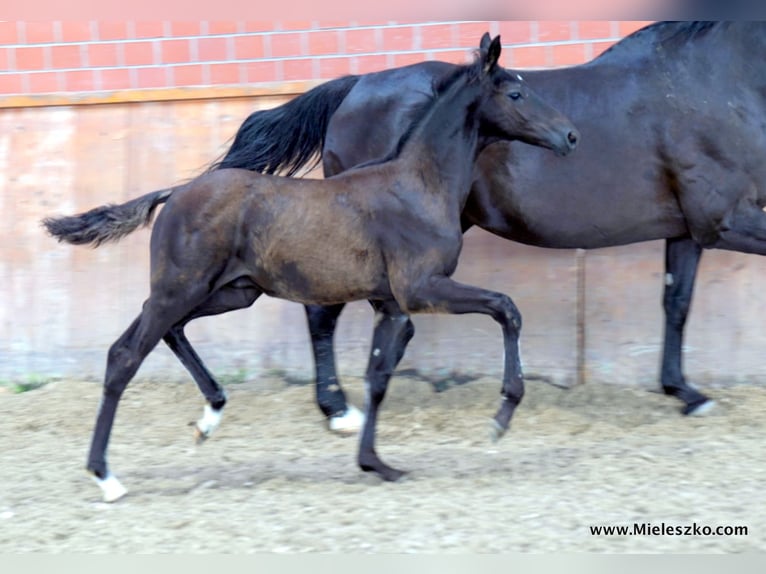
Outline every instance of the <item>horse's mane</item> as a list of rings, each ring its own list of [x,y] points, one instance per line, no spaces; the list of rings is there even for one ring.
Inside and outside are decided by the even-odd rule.
[[[654,45],[658,44],[667,47],[677,47],[682,44],[694,41],[705,35],[713,29],[726,23],[718,21],[660,21],[646,26],[634,32],[612,46],[600,55],[596,60],[631,47],[634,42],[648,40]]]
[[[365,162],[355,167],[363,167],[385,163],[398,157],[415,132],[426,120],[434,110],[438,100],[446,95],[455,84],[462,78],[466,77],[466,83],[470,83],[478,78],[481,67],[481,59],[477,56],[472,64],[460,66],[442,78],[436,78],[432,81],[430,94],[425,100],[413,106],[409,111],[410,123],[391,151],[383,157]]]

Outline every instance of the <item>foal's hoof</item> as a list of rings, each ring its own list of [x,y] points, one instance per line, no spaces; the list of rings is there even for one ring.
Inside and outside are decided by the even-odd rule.
[[[350,435],[358,433],[363,426],[365,418],[363,413],[358,409],[352,405],[348,405],[347,409],[343,414],[334,416],[328,418],[328,427],[330,431],[342,435]]]
[[[192,423],[194,426],[194,439],[196,445],[200,445],[204,443],[209,437],[211,433],[206,433],[202,431],[196,423]]]
[[[707,399],[702,402],[689,404],[687,404],[682,410],[682,414],[689,416],[703,416],[707,414],[712,410],[713,410],[716,404],[712,399]]]
[[[506,433],[508,429],[502,427],[495,419],[491,419],[490,423],[489,432],[489,437],[491,442],[495,443],[501,439]]]
[[[195,443],[198,445],[202,444],[213,432],[219,425],[222,417],[222,409],[218,410],[214,410],[209,404],[206,404],[203,413],[203,417],[194,423],[189,423],[195,427],[194,433],[195,439]]]

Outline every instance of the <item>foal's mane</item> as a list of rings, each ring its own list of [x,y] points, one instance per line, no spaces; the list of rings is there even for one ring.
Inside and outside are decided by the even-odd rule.
[[[383,157],[365,162],[356,167],[363,167],[385,163],[398,157],[419,127],[429,120],[438,107],[439,102],[451,95],[451,88],[457,89],[457,83],[465,77],[465,85],[479,80],[482,66],[482,59],[477,55],[474,62],[458,67],[445,77],[433,80],[431,87],[431,92],[426,100],[412,107],[408,114],[411,119],[408,127],[399,139],[397,143],[391,151]]]
[[[715,21],[660,21],[646,26],[634,32],[612,46],[600,55],[597,60],[605,56],[633,47],[637,41],[649,40],[652,45],[660,45],[675,48],[687,43],[693,42],[709,33],[713,29],[725,25],[725,22]]]

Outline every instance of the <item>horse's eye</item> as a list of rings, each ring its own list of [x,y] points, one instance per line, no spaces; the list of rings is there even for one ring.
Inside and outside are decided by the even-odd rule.
[[[520,91],[513,91],[509,93],[509,97],[513,100],[517,100],[520,99],[522,95]]]

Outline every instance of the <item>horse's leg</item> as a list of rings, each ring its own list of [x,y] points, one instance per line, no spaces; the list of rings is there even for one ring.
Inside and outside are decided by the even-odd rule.
[[[363,420],[363,414],[355,407],[347,403],[345,394],[338,380],[334,350],[334,336],[338,317],[346,304],[328,306],[306,305],[306,311],[315,365],[315,385],[316,399],[318,406],[327,419],[328,427],[331,431],[346,434],[357,432],[360,428]]]
[[[105,501],[112,502],[122,497],[127,491],[117,479],[110,473],[106,460],[107,447],[118,404],[122,394],[144,359],[173,324],[183,317],[194,304],[189,302],[201,300],[201,295],[196,298],[191,294],[186,298],[175,293],[172,298],[151,296],[145,303],[141,313],[131,325],[109,349],[102,397],[93,434],[86,467],[94,476],[102,490]]]
[[[229,311],[249,307],[263,292],[252,286],[239,287],[233,286],[225,286],[214,294],[168,331],[162,338],[190,373],[208,403],[204,406],[203,416],[195,424],[195,434],[197,442],[201,443],[210,436],[220,423],[223,408],[226,403],[226,395],[224,390],[207,369],[185,336],[184,329],[187,323],[195,318],[219,314]]]
[[[411,311],[427,310],[458,314],[477,313],[491,316],[502,327],[504,347],[504,370],[502,388],[502,402],[493,419],[491,434],[492,440],[497,440],[507,431],[513,414],[524,394],[524,387],[519,350],[519,340],[521,325],[521,313],[508,295],[458,283],[446,277],[433,277],[406,294],[406,308]]]
[[[386,465],[375,452],[375,433],[378,410],[385,396],[389,380],[396,366],[403,355],[404,350],[414,331],[407,328],[409,319],[393,301],[375,306],[376,310],[375,324],[365,382],[366,386],[365,419],[360,441],[358,456],[358,464],[362,470],[375,472],[388,481],[394,481],[400,478],[405,472]]]
[[[697,270],[703,248],[691,238],[675,238],[666,240],[665,263],[665,287],[663,301],[665,316],[664,344],[661,371],[661,384],[665,393],[676,397],[684,402],[683,414],[702,414],[711,408],[715,403],[687,383],[682,370],[682,348],[684,329],[692,298]]]

